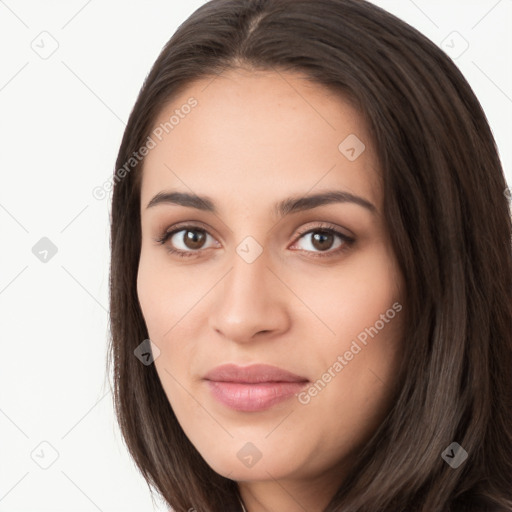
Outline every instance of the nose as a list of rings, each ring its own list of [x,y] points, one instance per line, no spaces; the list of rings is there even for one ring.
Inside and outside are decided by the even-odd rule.
[[[276,270],[269,267],[269,262],[264,249],[262,254],[250,264],[234,252],[232,260],[232,268],[215,288],[214,304],[209,319],[209,326],[223,337],[237,343],[245,343],[261,339],[267,339],[275,337],[289,329],[290,317],[288,309],[291,299],[289,290],[277,276]]]

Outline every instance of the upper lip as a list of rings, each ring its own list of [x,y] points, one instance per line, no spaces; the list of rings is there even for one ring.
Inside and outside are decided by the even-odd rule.
[[[276,382],[307,382],[308,379],[277,367],[265,364],[255,364],[248,366],[240,366],[233,364],[225,364],[216,367],[207,373],[203,378],[206,380],[221,382],[255,383]]]

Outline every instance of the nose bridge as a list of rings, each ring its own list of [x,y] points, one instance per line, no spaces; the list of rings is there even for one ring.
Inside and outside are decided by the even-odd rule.
[[[247,293],[254,294],[259,289],[264,292],[263,286],[268,280],[268,275],[270,271],[267,267],[271,262],[269,250],[263,245],[267,240],[264,231],[260,228],[261,226],[252,225],[252,232],[255,236],[246,233],[251,232],[250,222],[254,222],[254,218],[246,208],[237,215],[242,225],[239,230],[238,240],[241,240],[235,245],[231,260],[232,271],[226,277],[229,283],[230,293],[232,293],[240,299]],[[245,231],[245,236],[239,235]]]
[[[267,287],[269,284],[268,274],[271,274],[268,268],[268,259],[266,251],[262,250],[260,254],[254,257],[254,247],[249,246],[243,241],[236,249],[232,259],[232,269],[226,277],[226,281],[224,285],[224,294],[225,302],[232,299],[233,303],[228,305],[233,310],[237,307],[244,309],[248,304],[252,304],[252,309],[257,308],[268,302],[266,299],[269,291]]]
[[[286,322],[286,314],[282,307],[281,296],[278,290],[279,287],[275,277],[268,267],[270,258],[262,246],[257,247],[253,240],[244,240],[236,248],[232,255],[231,269],[225,277],[216,294],[215,307],[210,317],[211,326],[226,337],[235,341],[248,341],[256,333],[262,331],[271,331],[283,328]]]

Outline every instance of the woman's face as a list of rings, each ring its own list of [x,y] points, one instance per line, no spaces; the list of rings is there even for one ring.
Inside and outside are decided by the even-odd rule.
[[[402,320],[401,279],[383,220],[379,167],[363,121],[357,111],[335,94],[292,73],[232,71],[194,83],[161,112],[148,142],[141,191],[142,246],[138,276],[138,295],[150,338],[157,348],[155,364],[162,386],[183,430],[209,465],[218,473],[237,481],[321,479],[338,482],[392,405],[400,349],[399,342]],[[169,250],[184,251],[184,258]]]

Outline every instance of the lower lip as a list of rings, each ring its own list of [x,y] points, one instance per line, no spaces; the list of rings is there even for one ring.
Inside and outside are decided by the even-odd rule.
[[[224,382],[206,380],[213,395],[218,401],[232,409],[239,411],[250,412],[262,411],[268,409],[274,405],[288,399],[296,394],[306,386],[308,382],[276,382],[254,383]]]

